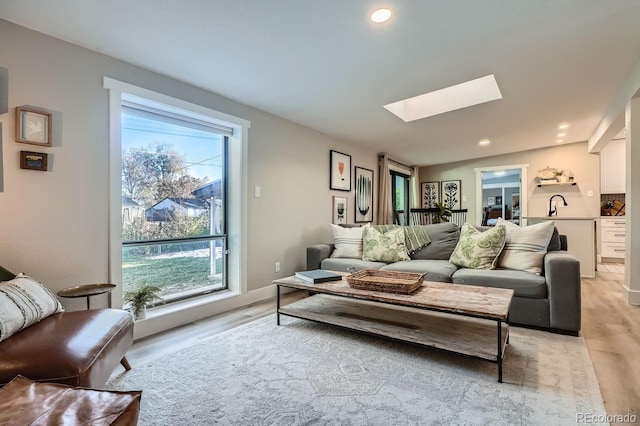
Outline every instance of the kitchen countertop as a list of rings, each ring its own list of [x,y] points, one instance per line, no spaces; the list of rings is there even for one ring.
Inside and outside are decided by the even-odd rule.
[[[595,220],[598,218],[596,217],[582,217],[560,216],[555,216],[551,217],[547,216],[526,216],[528,217],[523,217],[523,219],[531,219],[552,220]]]

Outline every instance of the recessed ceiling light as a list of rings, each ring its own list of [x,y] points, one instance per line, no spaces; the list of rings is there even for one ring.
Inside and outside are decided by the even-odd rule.
[[[490,144],[490,140],[488,139],[483,139],[479,141],[479,145],[482,146],[488,146]]]
[[[558,144],[563,143],[564,141],[564,139],[557,139],[556,142]]]
[[[558,129],[567,129],[569,126],[569,124],[567,123],[561,123],[558,127]]]
[[[562,138],[566,136],[566,133],[560,133],[556,136],[559,138]]]
[[[406,122],[412,121],[484,103],[502,98],[500,90],[493,74],[483,77],[410,98],[385,105],[383,107]]]
[[[376,10],[371,14],[371,15],[370,19],[375,23],[383,23],[390,19],[390,18],[392,14],[391,10],[387,8],[381,8]]]

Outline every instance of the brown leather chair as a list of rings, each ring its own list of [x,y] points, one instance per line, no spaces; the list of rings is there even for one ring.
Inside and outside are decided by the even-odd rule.
[[[99,390],[76,388],[58,384],[34,382],[22,376],[18,376],[0,390],[0,424],[8,426],[37,425],[90,425],[133,426],[137,424],[140,404],[141,391],[131,391],[127,392]]]
[[[130,315],[122,310],[110,309],[97,309],[84,311],[64,312],[52,315],[0,342],[0,387],[9,382],[19,374],[37,382],[51,382],[80,387],[98,389],[102,388],[116,367],[120,362],[128,371],[130,367],[124,355],[133,342],[133,321]]]

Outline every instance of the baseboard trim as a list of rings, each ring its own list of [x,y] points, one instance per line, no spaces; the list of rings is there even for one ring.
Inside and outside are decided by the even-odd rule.
[[[136,321],[134,328],[134,341],[142,338],[222,313],[275,297],[276,293],[276,285],[270,285],[265,287],[241,294],[236,292],[228,291],[218,293],[183,303],[160,308],[149,311],[145,320]],[[285,293],[284,288],[281,293]]]
[[[628,303],[634,305],[640,305],[640,291],[636,290],[632,290],[625,285],[624,287],[623,285],[625,296],[625,298]]]

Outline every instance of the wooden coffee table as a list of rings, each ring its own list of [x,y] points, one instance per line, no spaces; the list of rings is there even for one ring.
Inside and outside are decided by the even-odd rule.
[[[507,289],[434,282],[425,282],[422,287],[409,295],[354,289],[344,280],[315,284],[311,284],[294,277],[288,277],[272,281],[277,287],[277,324],[280,325],[280,315],[284,315],[328,324],[379,336],[463,354],[493,362],[498,365],[498,382],[502,382],[502,364],[509,334],[507,319],[514,291]],[[314,295],[284,306],[280,302],[280,287],[311,291]]]

